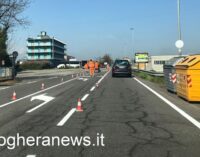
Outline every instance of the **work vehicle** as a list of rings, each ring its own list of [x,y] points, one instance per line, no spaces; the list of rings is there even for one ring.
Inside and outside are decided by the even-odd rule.
[[[132,77],[132,72],[131,65],[128,60],[117,60],[119,59],[115,60],[114,64],[112,68],[112,77],[119,76],[125,76]]]
[[[80,61],[68,61],[66,64],[67,67],[70,68],[80,68],[81,64],[80,66]]]

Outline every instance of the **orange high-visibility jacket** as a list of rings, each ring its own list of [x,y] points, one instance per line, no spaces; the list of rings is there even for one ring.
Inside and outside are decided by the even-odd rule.
[[[87,62],[84,66],[84,69],[88,69],[88,64]]]
[[[93,61],[89,61],[88,65],[90,69],[94,69],[95,67],[95,63]]]
[[[95,69],[99,69],[99,63],[97,62],[95,62]]]

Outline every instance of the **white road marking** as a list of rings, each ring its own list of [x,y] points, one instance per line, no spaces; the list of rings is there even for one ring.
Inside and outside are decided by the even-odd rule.
[[[0,105],[0,108],[2,108],[9,105],[22,100],[28,98],[32,96],[43,92],[54,88],[62,85],[70,82],[74,80],[76,80],[76,78],[72,79],[71,79],[64,82],[58,84],[50,87],[43,90],[41,90],[37,92],[31,94],[23,97],[10,102]]]
[[[28,155],[25,157],[36,157],[36,155]]]
[[[104,76],[96,83],[98,84],[107,76],[110,71],[109,69],[109,71],[104,74]]]
[[[81,101],[85,101],[89,95],[90,94],[87,94],[83,96],[81,100]]]
[[[162,100],[176,111],[189,121],[198,128],[200,129],[200,122],[199,122],[184,111],[171,102],[167,99],[165,98],[161,95],[152,89],[142,82],[136,78],[133,79],[135,80],[146,88]]]
[[[57,125],[58,126],[63,126],[67,121],[73,114],[76,110],[76,108],[72,108],[68,113]]]
[[[43,106],[55,98],[53,97],[47,96],[44,94],[36,96],[35,96],[31,98],[31,101],[36,100],[36,99],[44,101],[45,102],[27,111],[26,113],[30,113],[34,111]]]
[[[11,87],[3,87],[5,88],[0,88],[0,90],[2,90],[10,88]]]
[[[83,79],[84,82],[89,80],[86,78]]]
[[[95,87],[94,85],[90,90],[91,92],[94,91]]]

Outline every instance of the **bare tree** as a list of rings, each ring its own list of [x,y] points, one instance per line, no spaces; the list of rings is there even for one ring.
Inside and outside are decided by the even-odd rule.
[[[27,19],[26,18],[21,16],[21,13],[26,9],[30,2],[29,0],[0,0],[0,26],[7,30],[12,27],[16,26],[17,25],[27,25],[28,23]]]
[[[0,61],[3,60],[4,60],[6,64],[4,65],[9,66],[10,66],[11,63],[9,57],[7,53],[7,47],[8,35],[8,31],[12,29],[14,27],[18,25],[22,26],[26,26],[28,23],[27,19],[21,16],[21,14],[28,6],[30,2],[30,0],[0,0]]]

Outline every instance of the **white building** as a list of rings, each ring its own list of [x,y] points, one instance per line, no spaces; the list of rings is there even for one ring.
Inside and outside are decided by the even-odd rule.
[[[163,65],[164,65],[166,61],[170,60],[171,58],[178,57],[178,55],[162,55],[158,56],[150,56],[149,61],[150,62],[146,64],[146,70],[151,71],[149,70],[159,72],[163,72]]]

